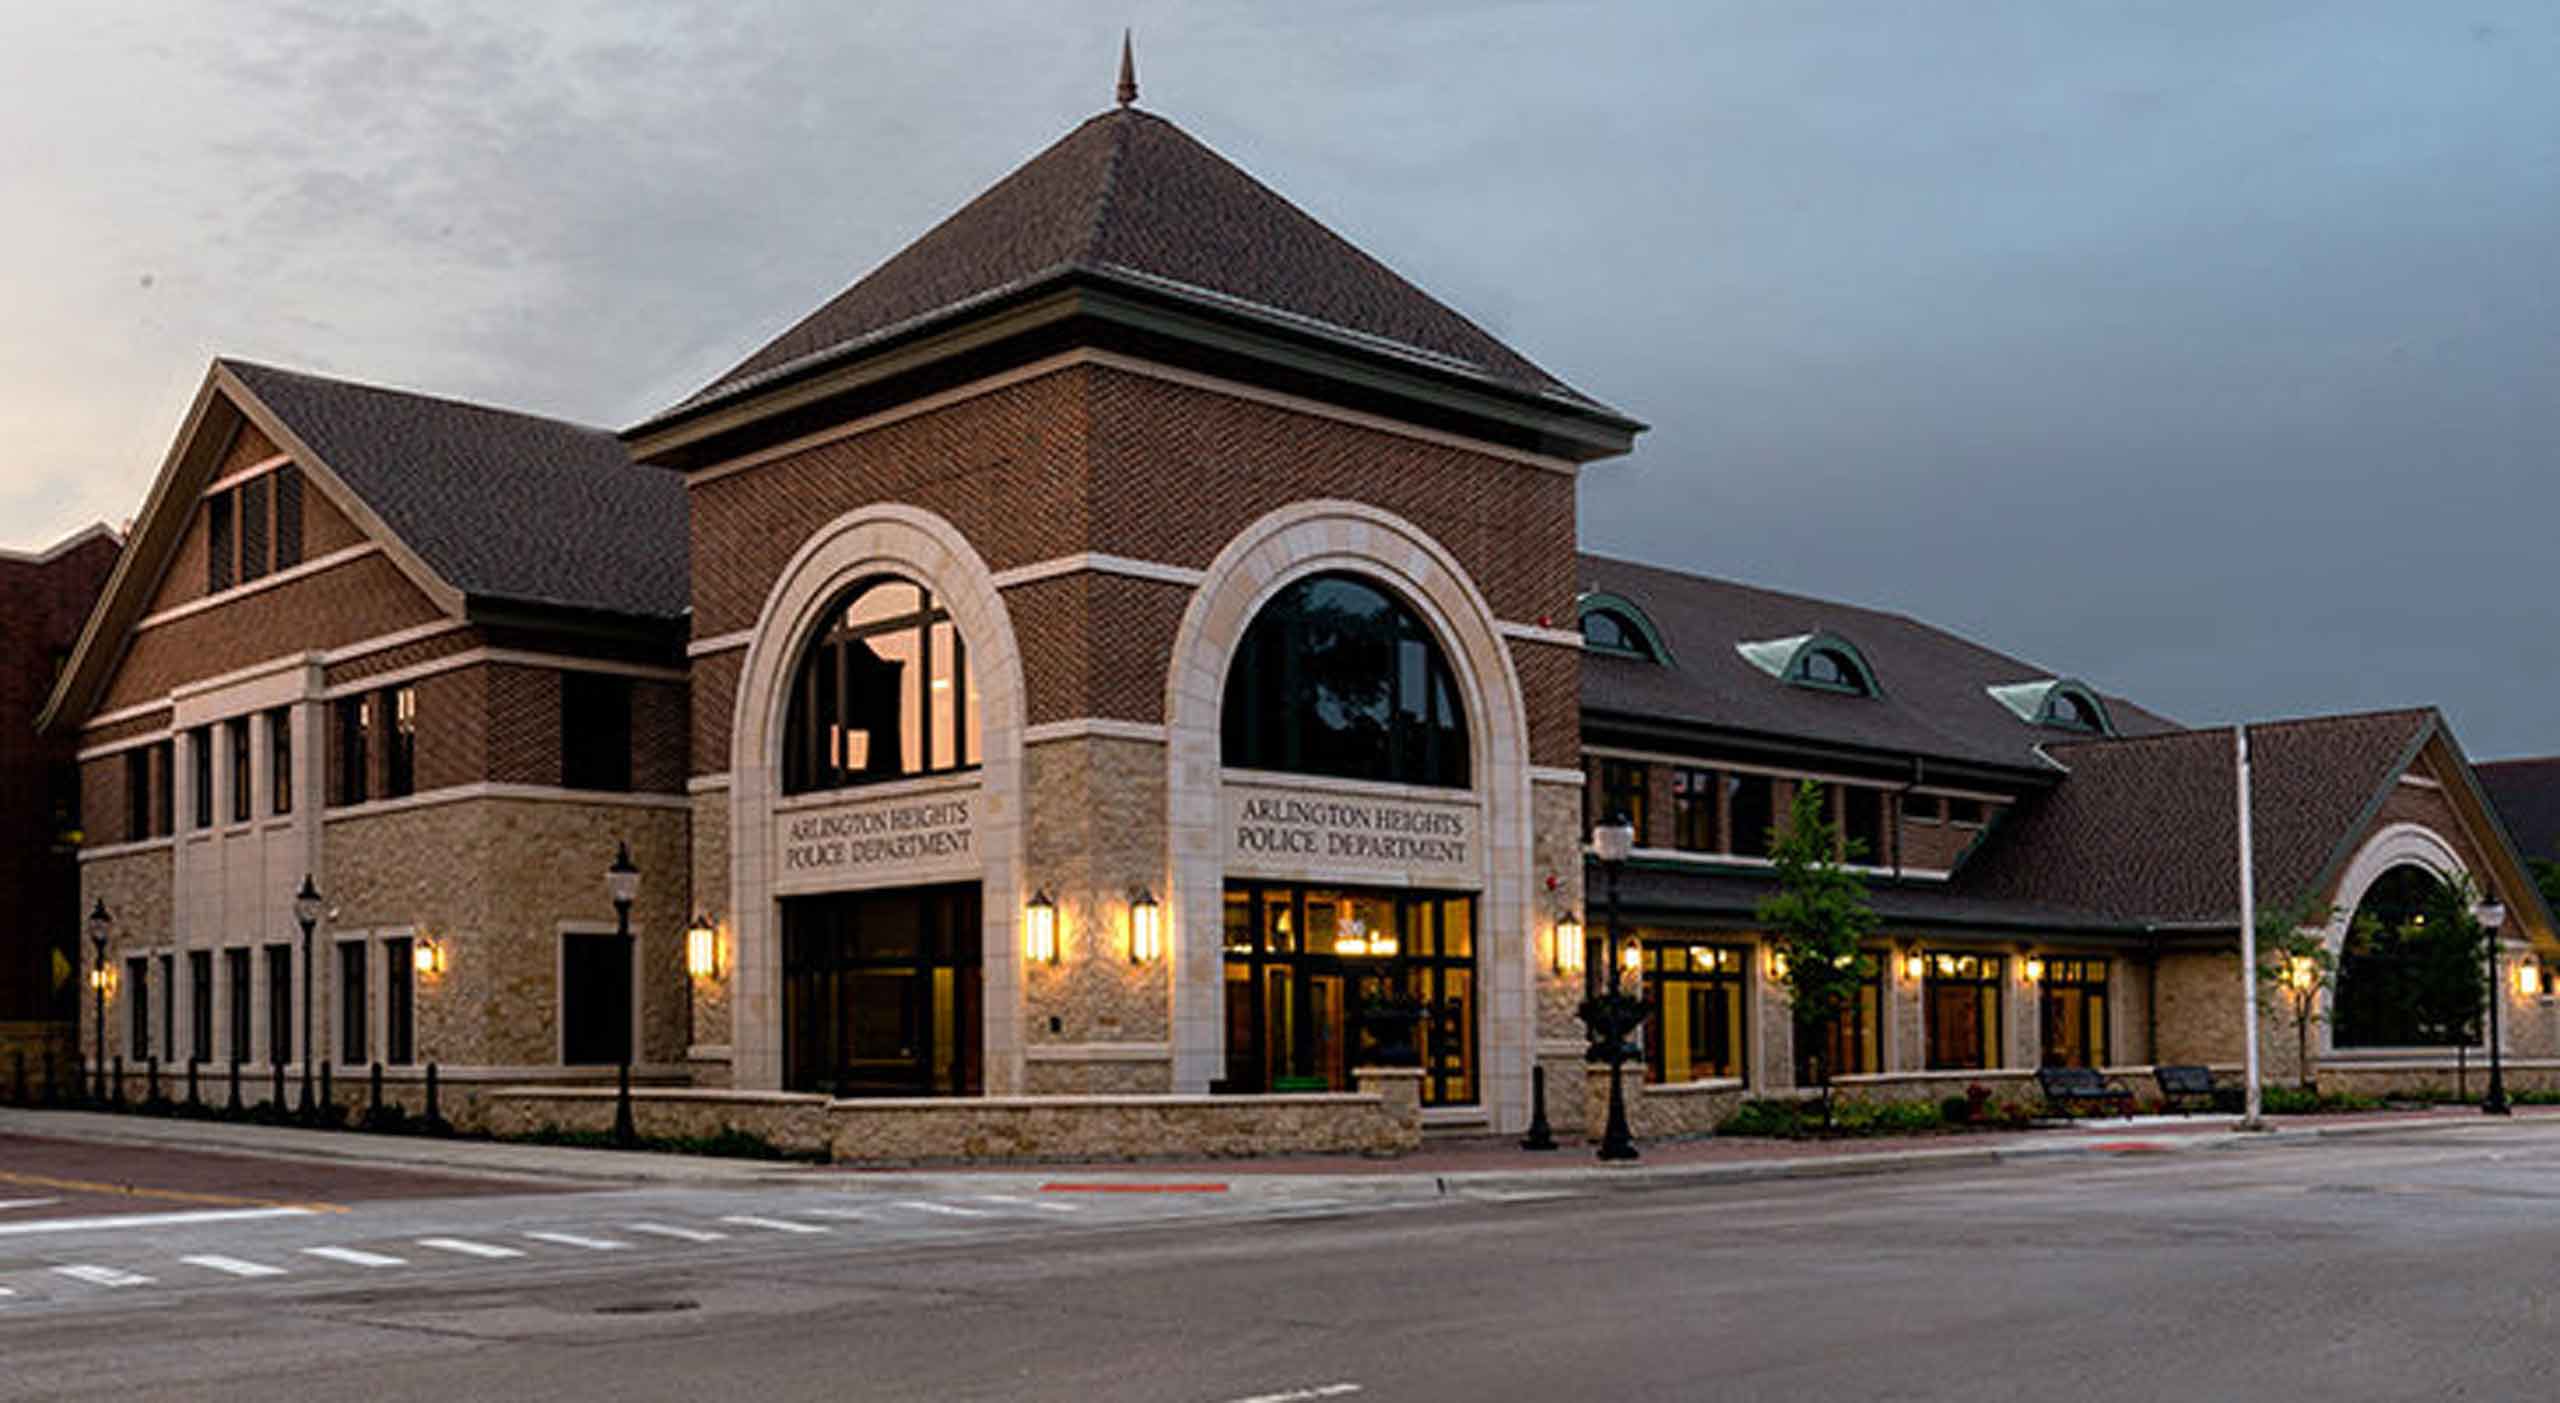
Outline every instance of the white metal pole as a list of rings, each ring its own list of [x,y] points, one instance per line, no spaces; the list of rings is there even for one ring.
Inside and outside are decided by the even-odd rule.
[[[2245,1129],[2261,1126],[2262,1100],[2258,1007],[2258,981],[2253,858],[2253,834],[2250,749],[2245,723],[2235,727],[2235,751],[2238,839],[2240,945],[2243,982],[2243,1020],[2245,1051]]]

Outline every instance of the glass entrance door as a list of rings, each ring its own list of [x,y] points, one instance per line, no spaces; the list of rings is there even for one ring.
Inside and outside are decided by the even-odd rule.
[[[1380,1047],[1370,1011],[1390,1001],[1418,1003],[1421,1017],[1412,1035],[1423,1062],[1425,1104],[1470,1104],[1476,1100],[1472,897],[1238,883],[1226,891],[1227,1088],[1247,1092],[1352,1090],[1352,1072],[1378,1059]]]
[[[847,1096],[976,1095],[983,1089],[979,887],[974,883],[786,899],[783,904],[786,1088]]]

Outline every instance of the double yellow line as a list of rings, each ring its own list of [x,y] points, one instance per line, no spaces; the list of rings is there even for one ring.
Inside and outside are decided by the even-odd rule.
[[[0,1183],[58,1190],[232,1207],[293,1208],[311,1212],[342,1213],[349,1211],[344,1205],[316,1202],[295,1203],[269,1199],[180,1190],[148,1188],[133,1185],[0,1171]]]

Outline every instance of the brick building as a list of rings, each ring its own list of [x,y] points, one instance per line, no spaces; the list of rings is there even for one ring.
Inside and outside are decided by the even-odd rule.
[[[1126,103],[1083,124],[694,396],[621,434],[224,360],[214,364],[48,713],[81,755],[84,894],[112,912],[112,1045],[126,1056],[286,1064],[314,1042],[341,1066],[438,1064],[461,1086],[580,1081],[626,1061],[704,1117],[790,1128],[833,1116],[839,1153],[1113,1152],[1197,1132],[1222,1149],[1346,1144],[1384,1106],[1417,1125],[1514,1131],[1528,1121],[1532,1070],[1579,1079],[1589,823],[1625,809],[1641,829],[1623,903],[1655,1014],[1642,1128],[1699,1129],[1748,1089],[1787,1089],[1810,1051],[1888,1095],[2063,1062],[2236,1057],[2235,863],[2224,732],[2190,732],[2134,704],[1904,618],[1577,553],[1577,475],[1628,450],[1642,426],[1543,371],[1165,121]],[[2552,946],[2551,923],[2440,720],[2415,712],[2265,727],[2259,853],[2265,887],[2354,907],[2399,867],[2476,881],[2508,897],[2519,951]],[[1796,1029],[1752,915],[1769,882],[1764,837],[1812,778],[1885,913],[1867,998],[1837,1027]],[[626,941],[599,878],[626,842],[644,877]],[[574,1091],[508,1093],[517,1119],[589,1115]],[[290,897],[307,874],[329,908],[305,961]],[[2514,1046],[2560,1054],[2549,1006],[2527,1004]]]
[[[36,1078],[47,1055],[67,1071],[82,955],[76,943],[78,876],[75,858],[84,819],[71,738],[61,734],[39,735],[35,723],[120,550],[121,539],[101,523],[34,554],[0,550],[0,791],[13,797],[0,811],[0,902],[19,917],[0,938],[0,1076],[13,1076],[21,1058]]]

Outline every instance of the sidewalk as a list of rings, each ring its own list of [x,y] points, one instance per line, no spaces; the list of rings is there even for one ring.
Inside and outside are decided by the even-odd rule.
[[[1526,1152],[1509,1139],[1434,1140],[1417,1153],[1387,1160],[1342,1156],[885,1169],[808,1165],[470,1140],[440,1140],[81,1112],[0,1109],[0,1134],[339,1162],[601,1187],[809,1184],[851,1192],[930,1193],[954,1188],[1067,1192],[1202,1191],[1288,1195],[1316,1192],[1395,1197],[1449,1193],[1618,1190],[1982,1167],[2047,1158],[2304,1147],[2342,1136],[2491,1129],[2520,1124],[2560,1125],[2560,1107],[2529,1107],[2503,1122],[2465,1105],[2406,1112],[2277,1118],[2262,1132],[2238,1132],[2230,1116],[2140,1117],[2044,1126],[2033,1130],[1819,1142],[1717,1138],[1646,1145],[1636,1164],[1600,1166],[1587,1142],[1567,1142],[1556,1152]]]

